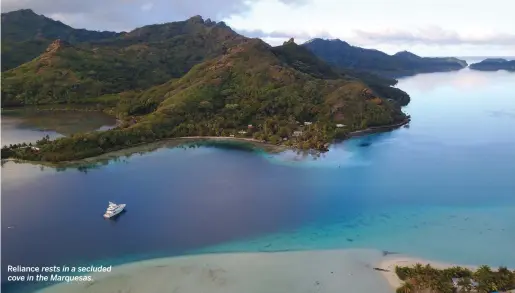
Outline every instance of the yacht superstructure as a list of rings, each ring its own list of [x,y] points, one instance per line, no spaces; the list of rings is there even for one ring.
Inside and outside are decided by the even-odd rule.
[[[118,204],[111,202],[109,202],[109,205],[104,215],[105,218],[109,218],[113,217],[117,215],[123,211],[126,205],[127,204]]]

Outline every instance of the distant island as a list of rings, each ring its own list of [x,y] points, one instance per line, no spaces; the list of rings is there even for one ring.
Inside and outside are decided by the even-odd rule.
[[[515,60],[511,60],[511,61],[505,59],[499,58],[489,58],[480,62],[472,64],[469,67],[474,70],[489,71],[496,71],[500,70],[515,71]]]
[[[401,126],[410,120],[400,109],[409,102],[409,95],[393,86],[396,80],[360,70],[335,68],[318,58],[307,48],[297,45],[293,39],[280,46],[273,47],[261,40],[248,38],[238,34],[222,22],[216,22],[196,16],[183,21],[141,27],[127,33],[115,34],[92,32],[86,40],[76,37],[84,33],[27,10],[2,14],[2,27],[9,27],[8,44],[30,42],[36,36],[40,40],[48,33],[47,37],[64,36],[50,42],[40,55],[2,74],[2,107],[17,107],[31,105],[79,104],[103,110],[117,117],[120,122],[118,127],[107,131],[75,134],[71,136],[52,140],[45,138],[33,145],[23,144],[8,146],[2,150],[2,158],[55,162],[78,160],[164,139],[187,137],[207,137],[252,138],[256,141],[302,149],[313,149],[325,151],[333,140],[348,137],[357,131],[381,131]],[[37,29],[44,22],[51,31]]]
[[[378,50],[364,48],[353,46],[339,39],[329,40],[315,38],[301,45],[311,50],[317,56],[331,65],[340,68],[345,68],[354,69],[371,72],[380,75],[393,78],[412,75],[419,73],[426,73],[441,72],[459,70],[467,67],[467,62],[453,57],[435,58],[421,57],[406,51],[399,52],[393,55],[389,55]]]

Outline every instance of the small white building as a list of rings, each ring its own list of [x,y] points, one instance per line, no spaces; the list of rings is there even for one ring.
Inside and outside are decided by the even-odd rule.
[[[456,289],[460,289],[459,283],[462,278],[452,278],[452,281],[453,285]],[[479,285],[475,280],[471,279],[470,282],[471,286],[475,288],[476,287]]]
[[[298,137],[296,136],[300,136],[304,133],[301,131],[294,131],[293,134],[293,136]]]
[[[242,130],[237,133],[243,135],[247,133],[247,131],[244,131]]]
[[[230,134],[230,137],[235,137],[235,135],[234,134]]]
[[[339,128],[345,127],[345,125],[343,124],[336,124],[336,127]]]
[[[312,124],[312,122],[304,122],[304,126],[305,124],[307,126]]]

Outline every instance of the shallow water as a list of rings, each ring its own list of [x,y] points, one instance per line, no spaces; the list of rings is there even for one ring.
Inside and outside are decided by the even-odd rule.
[[[15,144],[25,142],[35,142],[47,135],[51,138],[56,138],[70,135],[74,133],[99,130],[98,131],[108,130],[116,125],[116,119],[101,112],[95,111],[58,111],[38,110],[35,108],[28,108],[26,109],[21,109],[3,110],[1,118],[1,145]]]
[[[401,80],[399,87],[411,94],[412,102],[404,110],[413,117],[409,127],[386,133],[357,138],[332,146],[330,151],[317,158],[300,155],[290,151],[276,155],[212,147],[163,149],[143,155],[139,155],[84,172],[69,170],[63,172],[26,164],[5,163],[2,168],[2,270],[8,264],[104,263],[108,264],[169,255],[226,251],[267,251],[336,248],[371,248],[403,253],[448,262],[515,266],[515,97],[515,74],[503,72],[479,72],[466,69],[458,72],[419,75]],[[109,199],[127,204],[127,212],[114,221],[105,221],[101,216]],[[14,291],[3,282],[2,289]]]

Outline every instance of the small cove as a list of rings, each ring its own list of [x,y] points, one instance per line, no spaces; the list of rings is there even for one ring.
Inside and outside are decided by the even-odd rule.
[[[316,156],[287,151],[274,154],[208,146],[194,148],[170,146],[109,162],[86,172],[70,169],[59,171],[54,168],[8,162],[2,165],[2,237],[3,269],[6,263],[28,265],[64,263],[71,264],[118,263],[163,256],[218,252],[303,250],[345,248],[369,248],[402,253],[449,262],[515,266],[515,254],[512,248],[515,241],[515,136],[513,130],[515,124],[514,75],[504,72],[477,72],[466,69],[462,71],[419,75],[402,79],[398,86],[411,94],[413,100],[404,110],[413,117],[409,126],[389,132],[359,137],[331,146],[329,152]],[[105,221],[101,216],[109,199],[127,204],[127,212],[115,221]],[[1,283],[6,292],[17,292],[14,288]]]

